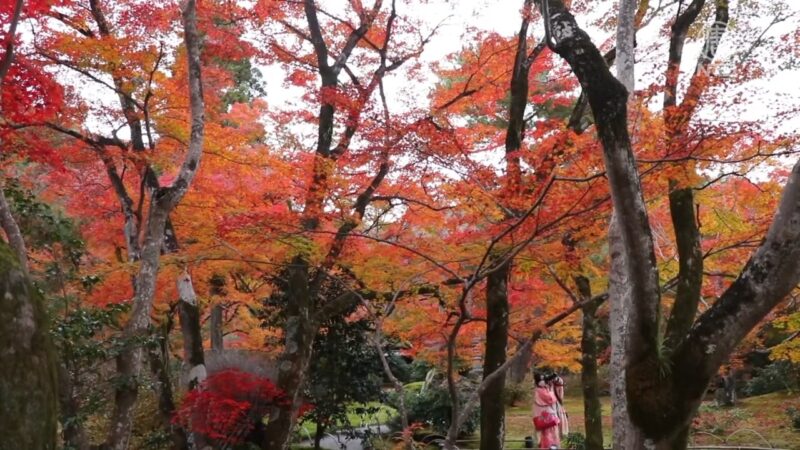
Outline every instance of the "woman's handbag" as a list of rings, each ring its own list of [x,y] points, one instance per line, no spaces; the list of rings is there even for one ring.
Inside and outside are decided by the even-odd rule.
[[[543,412],[542,414],[533,418],[533,423],[536,430],[541,431],[555,426],[559,424],[557,416],[548,412]]]

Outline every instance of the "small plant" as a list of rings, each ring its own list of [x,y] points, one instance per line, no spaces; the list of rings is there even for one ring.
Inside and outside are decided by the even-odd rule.
[[[513,383],[505,386],[503,394],[503,400],[506,405],[511,407],[516,406],[527,399],[529,397],[530,391],[528,387],[523,383]]]
[[[698,414],[693,421],[693,429],[719,436],[733,432],[739,423],[747,418],[748,414],[743,410],[738,408],[726,409],[705,405],[700,407]]]
[[[585,436],[581,433],[574,432],[567,435],[564,440],[564,444],[568,449],[579,450],[585,450]]]
[[[786,413],[790,420],[792,428],[797,431],[800,431],[800,409],[794,407],[790,407],[786,409]]]

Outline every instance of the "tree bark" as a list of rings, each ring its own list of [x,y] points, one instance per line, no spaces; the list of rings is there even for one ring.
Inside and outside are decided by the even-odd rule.
[[[223,336],[224,338],[223,325],[223,310],[222,306],[217,304],[212,307],[210,315],[210,330],[211,350],[214,352],[220,352],[224,350],[224,343]]]
[[[0,450],[52,450],[56,449],[58,412],[58,376],[45,307],[42,299],[22,269],[14,254],[7,244],[0,242],[0,312],[0,340],[3,344],[0,354],[0,441]]]
[[[188,272],[184,272],[177,280],[177,286],[180,299],[178,305],[181,331],[183,336],[184,364],[188,372],[187,377],[187,388],[191,390],[196,389],[207,377],[207,372],[204,360],[203,341],[200,322],[200,313],[197,303],[197,298],[193,286],[192,280]],[[205,437],[197,433],[192,433],[190,437],[192,448],[202,449],[206,446]]]
[[[627,260],[619,223],[620,217],[615,210],[609,232],[609,241],[611,273],[609,277],[609,290],[611,297],[611,334],[612,350],[610,367],[612,402],[612,439],[615,449],[632,450],[643,448],[645,439],[641,431],[631,422],[628,412],[625,376],[630,347],[629,324],[629,312],[633,307],[632,293],[629,287]],[[632,93],[635,89],[635,36],[637,28],[636,19],[636,2],[632,0],[621,0],[619,6],[615,60],[618,77],[628,92]]]
[[[0,182],[0,225],[7,236],[8,242],[11,247],[17,255],[19,266],[25,275],[29,275],[29,267],[27,253],[27,249],[23,237],[18,225],[12,214],[3,190],[3,186]],[[24,0],[16,0],[11,18],[7,35],[4,55],[0,63],[0,95],[2,95],[5,78],[12,64],[14,58],[16,30],[21,17]]]
[[[172,384],[169,374],[169,356],[167,339],[168,335],[168,330],[161,338],[157,347],[153,347],[149,349],[150,369],[156,382],[155,384],[158,397],[158,407],[161,418],[163,429],[169,433],[175,450],[188,450],[188,443],[186,435],[183,429],[172,422],[175,415],[175,404],[173,399]]]
[[[517,359],[509,369],[507,380],[507,384],[518,384],[524,382],[528,374],[531,365],[533,354],[532,352],[527,352]],[[519,352],[523,346],[523,342],[518,342],[516,348],[516,352]]]
[[[287,319],[284,328],[284,349],[279,360],[278,369],[278,386],[289,398],[289,407],[275,407],[271,413],[269,422],[265,430],[265,441],[262,446],[266,450],[281,450],[288,448],[290,435],[294,427],[300,400],[300,392],[306,376],[313,351],[313,342],[319,325],[310,315],[312,299],[309,283],[309,265],[301,255],[292,260],[287,271],[288,275],[287,295],[291,300],[287,306]]]
[[[188,389],[195,389],[207,376],[204,360],[203,341],[200,324],[200,314],[191,278],[185,271],[178,279],[178,290],[180,297],[178,304],[181,330],[183,337],[184,361],[189,374],[187,379]]]
[[[644,446],[659,449],[682,449],[686,447],[687,431],[691,418],[696,412],[711,378],[747,333],[795,287],[800,277],[800,161],[791,171],[777,212],[766,237],[735,281],[711,307],[697,319],[684,340],[670,355],[663,352],[658,339],[658,327],[660,295],[652,239],[626,125],[626,93],[624,87],[612,77],[600,54],[560,0],[542,0],[542,7],[551,47],[568,62],[587,92],[602,143],[613,203],[623,220],[618,221],[632,296],[636,300],[630,309],[629,358],[625,369],[626,391],[630,419],[649,438]]]
[[[596,315],[598,307],[597,303],[589,302],[582,309],[583,314],[582,325],[581,350],[581,362],[582,368],[581,377],[584,405],[586,446],[586,450],[603,450],[602,416],[597,368],[598,349],[597,344],[598,325]],[[591,289],[588,278],[578,275],[575,280],[581,302],[585,303],[592,298]]]
[[[635,82],[635,52],[636,16],[637,7],[639,2],[638,0],[620,0],[618,10],[618,14],[615,64],[617,68],[617,77],[630,93],[634,92]]]
[[[224,350],[224,338],[223,307],[219,302],[227,293],[225,286],[226,284],[225,279],[222,275],[215,274],[209,279],[210,287],[210,296],[217,301],[212,303],[213,305],[210,314],[210,332],[211,350],[214,352],[220,352]]]
[[[58,364],[59,409],[62,426],[62,438],[65,447],[68,447],[73,450],[89,450],[89,442],[82,423],[74,419],[78,416],[80,407],[73,390],[73,385],[69,371],[63,364]]]
[[[13,215],[1,185],[0,188],[0,225],[5,233],[9,244],[13,249],[20,263],[20,269],[27,275],[29,274],[27,250],[21,231]]]
[[[317,426],[314,438],[314,449],[316,450],[320,450],[321,448],[320,444],[322,439],[324,438],[325,428],[323,424],[317,423]]]
[[[619,234],[616,215],[613,214],[609,234],[610,261],[609,288],[609,299],[611,304],[610,319],[611,345],[610,370],[610,377],[612,408],[612,438],[613,448],[623,450],[639,450],[643,448],[645,439],[642,433],[631,421],[628,411],[625,378],[625,370],[627,362],[627,352],[628,342],[630,338],[628,330],[629,318],[628,313],[632,307],[632,300],[628,286],[624,252]]]
[[[123,332],[123,336],[128,342],[117,358],[118,384],[115,394],[115,407],[112,417],[107,446],[112,450],[127,450],[132,427],[133,411],[138,393],[138,378],[142,365],[142,349],[134,342],[147,334],[149,324],[166,224],[169,214],[185,195],[196,173],[202,154],[204,131],[204,106],[201,75],[200,52],[200,35],[197,28],[196,0],[186,0],[183,10],[184,39],[187,52],[191,125],[190,138],[187,152],[176,179],[170,187],[160,188],[152,195],[139,271],[136,277],[132,312]]]
[[[483,365],[484,378],[493,372],[505,362],[507,349],[509,321],[508,282],[511,270],[510,262],[506,262],[488,276],[486,288],[486,330],[485,351]],[[500,450],[504,448],[505,428],[505,405],[503,401],[503,393],[505,385],[505,372],[489,384],[481,394],[480,417],[481,440],[480,445],[480,450]]]

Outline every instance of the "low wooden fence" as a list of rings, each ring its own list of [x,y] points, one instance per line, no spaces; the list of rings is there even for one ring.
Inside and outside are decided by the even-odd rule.
[[[686,448],[692,450],[790,450],[781,448],[769,446],[770,447],[756,446],[728,445],[704,445],[700,446],[696,445],[691,445]],[[480,440],[456,440],[457,447],[461,450],[475,450],[479,448]],[[525,440],[505,440],[506,448],[521,449],[525,448]],[[552,449],[542,449],[534,448],[530,450],[554,450]],[[557,450],[572,450],[565,448],[558,448]],[[612,450],[609,446],[606,450]]]

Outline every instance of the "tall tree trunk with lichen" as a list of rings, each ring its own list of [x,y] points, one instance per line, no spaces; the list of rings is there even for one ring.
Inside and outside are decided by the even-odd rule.
[[[142,367],[143,351],[135,342],[147,334],[150,324],[150,314],[155,293],[156,282],[169,214],[183,198],[196,174],[202,154],[205,121],[200,59],[201,37],[197,27],[196,0],[187,0],[183,6],[182,16],[184,27],[184,38],[188,63],[188,85],[191,122],[190,136],[187,153],[176,178],[171,186],[158,188],[151,198],[139,270],[136,277],[132,312],[123,332],[127,344],[117,357],[118,385],[115,392],[115,404],[107,443],[110,450],[128,450],[131,433],[134,409],[138,394],[138,378]]]

